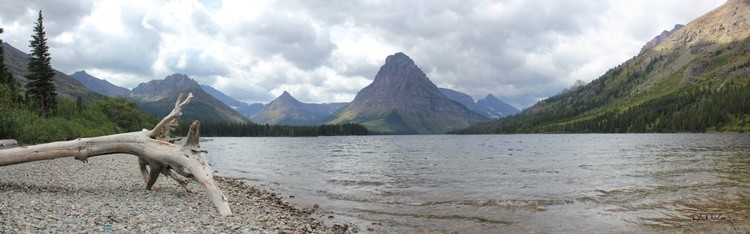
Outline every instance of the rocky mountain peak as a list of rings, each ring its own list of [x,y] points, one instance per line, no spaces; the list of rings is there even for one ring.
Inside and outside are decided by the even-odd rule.
[[[302,103],[292,96],[289,92],[285,91],[281,94],[281,95],[268,104],[271,105],[288,104],[295,105],[301,105]]]
[[[285,91],[282,93],[283,94],[278,97],[281,98],[290,98],[294,99],[293,98],[289,92]]]
[[[416,64],[413,60],[403,53],[400,52],[387,57],[371,84],[360,91],[350,105],[339,114],[331,123],[361,123],[373,132],[407,134],[422,133],[441,133],[487,120],[463,105],[446,97]]]
[[[642,48],[640,53],[642,53],[662,43],[668,39],[672,34],[676,32],[680,29],[684,27],[684,25],[680,24],[676,24],[672,30],[665,30],[659,35],[658,35],[650,41],[645,44]]]
[[[72,77],[77,80],[81,83],[87,88],[97,93],[102,94],[106,96],[113,97],[126,97],[130,96],[130,90],[122,87],[117,86],[103,79],[101,79],[89,74],[84,70],[80,70],[70,75]]]
[[[476,104],[477,112],[487,117],[494,118],[492,119],[513,115],[519,112],[518,109],[502,101],[492,94],[488,94],[485,98],[478,100]]]
[[[416,65],[414,61],[402,52],[399,52],[387,57],[384,65],[380,69],[374,79],[373,83],[364,89],[365,92],[376,92],[387,91],[389,95],[413,95],[417,90],[426,89],[432,93],[439,93],[438,87],[433,84],[422,70]]]
[[[414,65],[415,67],[415,62],[408,56],[402,52],[398,52],[392,55],[388,56],[387,57],[385,63],[386,65],[390,64],[399,65],[404,65],[409,66]]]
[[[178,90],[182,90],[192,88],[199,88],[200,86],[196,81],[188,77],[187,75],[179,73],[175,73],[175,74],[168,76],[163,81],[180,89]]]
[[[90,75],[84,70],[80,70],[82,71],[78,71],[74,73],[72,74],[74,75]]]
[[[686,25],[672,34],[668,39],[653,49],[659,51],[671,51],[681,48],[694,48],[693,53],[702,50],[708,45],[713,44],[725,44],[740,41],[750,37],[750,0],[730,0],[721,6],[707,13]]]
[[[162,80],[153,80],[146,83],[142,83],[140,84],[132,90],[132,97],[146,101],[157,101],[167,97],[173,96],[178,93],[189,90],[202,90],[199,84],[194,80],[183,74],[177,73],[169,76]]]

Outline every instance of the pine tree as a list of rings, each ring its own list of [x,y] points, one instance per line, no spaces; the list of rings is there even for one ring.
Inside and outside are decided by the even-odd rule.
[[[55,74],[50,64],[51,59],[43,25],[43,19],[41,9],[39,14],[30,45],[32,49],[28,64],[28,71],[26,77],[29,81],[26,85],[26,93],[29,99],[28,100],[34,108],[38,108],[39,115],[46,117],[52,115],[56,112],[57,107],[55,85],[51,82]]]
[[[9,91],[8,97],[10,97],[11,106],[20,102],[21,97],[18,93],[19,85],[15,80],[9,68],[5,65],[4,60],[4,51],[3,42],[0,38],[0,85],[5,85],[7,88],[8,93]],[[0,28],[0,33],[1,35],[4,31],[1,26]]]

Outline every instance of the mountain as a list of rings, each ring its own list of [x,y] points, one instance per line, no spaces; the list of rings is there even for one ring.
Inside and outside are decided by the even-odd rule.
[[[236,109],[235,110],[239,113],[248,118],[262,110],[265,105],[261,103],[254,103],[245,106],[241,106]]]
[[[464,93],[445,88],[439,88],[441,93],[450,99],[460,103],[471,110],[479,114],[488,118],[495,119],[500,118],[518,113],[520,111],[512,106],[501,101],[491,94],[488,94],[484,99],[480,99],[475,103],[472,97]]]
[[[681,24],[676,24],[672,30],[665,30],[659,35],[658,35],[650,41],[645,44],[642,48],[640,52],[641,53],[642,53],[654,47],[655,47],[665,41],[674,33],[683,27],[685,26]]]
[[[74,100],[80,97],[86,101],[94,100],[103,97],[102,95],[94,92],[85,87],[82,83],[71,77],[57,70],[54,70],[55,74],[53,81],[59,98],[65,98]],[[7,43],[3,43],[5,63],[11,71],[16,79],[21,85],[22,87],[29,81],[24,77],[27,72],[28,60],[29,55],[15,48]],[[54,60],[54,55],[52,55],[52,59]]]
[[[244,116],[249,117],[256,113],[262,109],[264,105],[260,103],[248,104],[244,102],[239,101],[210,86],[206,85],[201,85],[201,88],[208,93],[225,104]]]
[[[476,112],[487,117],[495,119],[517,114],[519,111],[518,109],[506,103],[501,101],[491,94],[488,94],[485,98],[481,99],[476,102]]]
[[[79,71],[69,75],[74,78],[81,83],[87,88],[93,91],[106,96],[113,97],[130,97],[130,90],[122,87],[117,86],[103,79],[100,79],[90,75],[84,71]]]
[[[440,91],[411,59],[403,53],[397,53],[387,57],[385,63],[378,72],[372,83],[358,92],[354,100],[330,122],[335,124],[346,123],[359,123],[365,126],[372,132],[384,134],[434,134],[467,127],[488,120],[487,118],[475,113],[463,105],[446,97]]]
[[[729,0],[725,4],[689,23],[666,38],[662,43],[611,69],[597,79],[583,86],[541,101],[519,114],[490,123],[476,126],[463,130],[458,133],[509,133],[532,132],[696,132],[719,131],[750,131],[750,79],[750,4],[749,0]]]
[[[233,98],[210,86],[206,85],[200,85],[201,88],[206,92],[210,94],[217,99],[227,105],[234,109],[236,109],[241,106],[247,106],[248,104],[237,100]]]
[[[440,92],[444,95],[450,99],[458,102],[462,104],[471,110],[476,110],[476,108],[475,103],[473,98],[467,94],[450,89],[444,88],[439,88]]]
[[[346,103],[316,104],[309,104],[300,102],[285,91],[284,93],[268,104],[250,118],[254,122],[262,124],[293,125],[319,125],[330,119],[332,115],[348,104]]]
[[[234,110],[203,90],[198,83],[187,76],[179,73],[167,77],[162,80],[154,80],[140,84],[132,90],[131,97],[136,100],[144,111],[154,116],[164,116],[173,109],[176,100],[180,93],[186,94],[191,91],[194,97],[192,102],[183,109],[183,115],[180,120],[187,121],[198,120],[212,122],[230,122],[245,123],[249,121]]]

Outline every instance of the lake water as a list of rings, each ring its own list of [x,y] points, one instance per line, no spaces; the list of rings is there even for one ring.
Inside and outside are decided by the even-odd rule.
[[[331,214],[339,221],[354,223],[363,232],[372,227],[375,232],[456,232],[465,233],[507,232],[640,232],[720,230],[748,230],[750,226],[750,134],[582,134],[578,135],[486,135],[464,136],[445,135],[291,138],[217,138],[200,144],[209,151],[209,160],[220,175],[246,179],[251,184],[277,191],[291,202],[308,208],[318,203],[325,219]]]

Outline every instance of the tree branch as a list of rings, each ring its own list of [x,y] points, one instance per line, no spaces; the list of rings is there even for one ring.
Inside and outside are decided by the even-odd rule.
[[[150,131],[135,132],[57,142],[0,150],[0,166],[67,157],[73,157],[84,162],[90,157],[118,153],[131,154],[139,157],[139,164],[144,180],[147,184],[146,188],[149,190],[160,174],[164,174],[176,179],[185,189],[185,181],[173,174],[172,170],[178,174],[197,181],[204,187],[209,198],[221,215],[227,216],[232,214],[226,198],[213,180],[212,172],[203,155],[206,151],[199,147],[199,130],[200,124],[197,120],[192,123],[187,137],[183,142],[171,143],[167,141],[169,134],[177,124],[183,107],[190,102],[193,97],[190,93],[185,100],[181,102],[182,94],[176,101],[175,108]],[[146,167],[150,167],[150,172]]]

